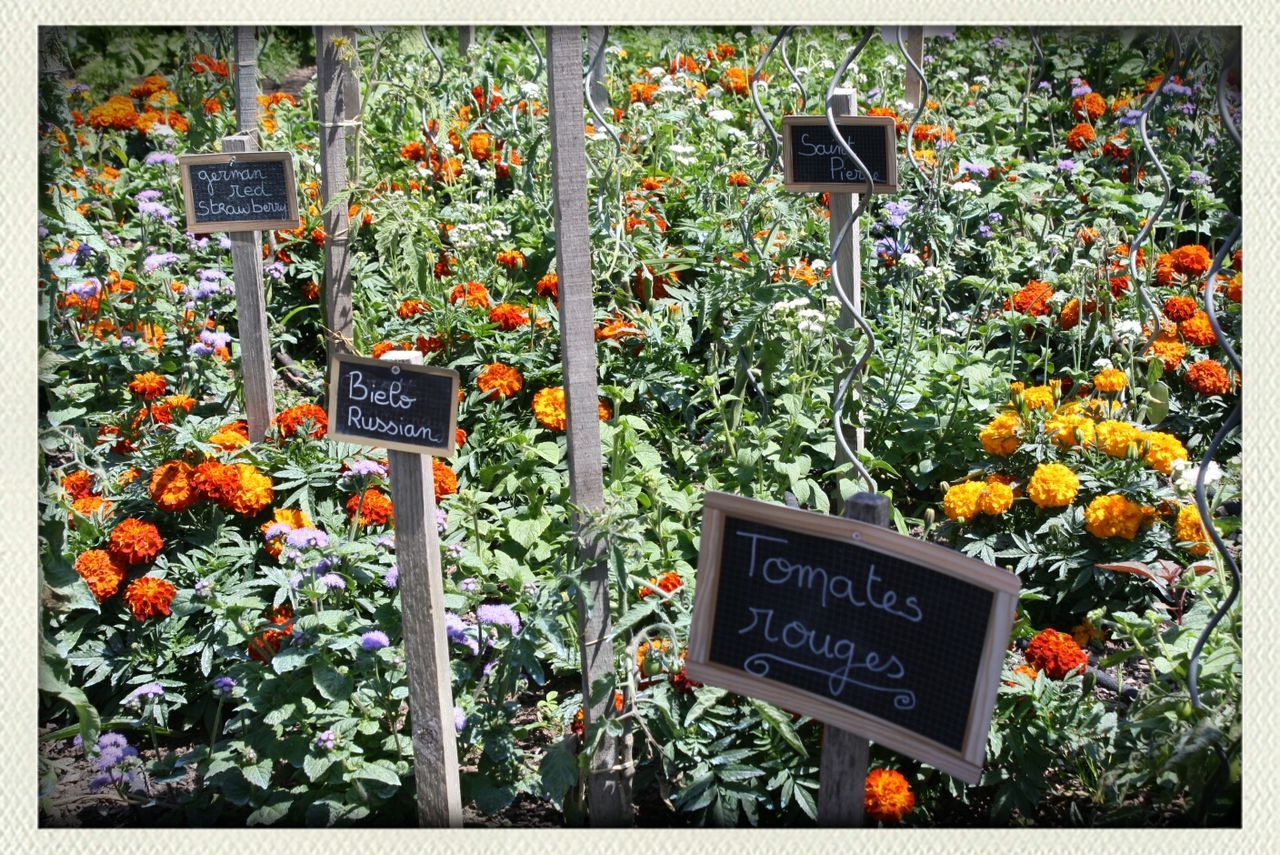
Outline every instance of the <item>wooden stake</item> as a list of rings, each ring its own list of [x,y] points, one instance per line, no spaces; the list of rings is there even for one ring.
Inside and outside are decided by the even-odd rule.
[[[269,339],[262,280],[261,234],[257,231],[228,232],[231,245],[245,406],[250,441],[258,442],[264,439],[275,416]],[[257,144],[252,134],[223,137],[223,152],[228,153],[257,151]]]
[[[349,124],[344,135],[348,159],[354,164],[353,168],[358,168],[358,162],[355,158],[360,138],[360,130],[361,98],[359,81],[349,62],[344,69],[343,82],[344,118]],[[357,49],[358,39],[354,26],[342,27],[342,35],[349,40],[352,53]],[[358,184],[360,175],[356,174],[355,178]]]
[[[920,26],[906,28],[905,43],[907,53],[918,66],[923,69],[924,28]],[[908,64],[906,71],[905,88],[905,98],[915,107],[919,106],[922,88],[922,80]]]
[[[235,28],[236,108],[237,126],[239,133],[252,135],[254,139],[258,140],[258,94],[256,28],[251,26],[240,26]]]
[[[870,743],[866,738],[830,725],[824,725],[820,769],[818,801],[818,824],[825,827],[860,827],[864,822],[865,781],[868,769]],[[890,507],[887,498],[876,494],[861,492],[851,497],[845,508],[844,517],[883,526],[889,525]]]
[[[550,113],[552,182],[557,274],[559,279],[561,347],[566,402],[570,492],[572,504],[590,513],[604,509],[598,409],[597,365],[592,296],[593,289],[587,205],[582,35],[578,27],[549,27],[547,39],[548,85]],[[605,541],[579,541],[579,559],[585,567],[578,603],[578,622],[581,641],[585,725],[589,729],[612,711],[612,699],[607,692],[593,703],[592,686],[611,677],[615,662],[610,627],[609,581]],[[618,741],[605,733],[589,762],[588,799],[591,825],[599,827],[630,824],[631,810],[620,769]],[[582,522],[574,515],[574,530],[579,533]]]
[[[475,44],[475,26],[460,26],[457,28],[458,34],[458,42],[459,54],[465,57]]]
[[[462,808],[447,636],[444,626],[444,604],[433,468],[430,455],[388,449],[390,490],[395,511],[395,539],[406,664],[408,670],[411,734],[419,827],[462,827]],[[421,365],[421,353],[394,351],[383,358]]]
[[[353,352],[352,302],[350,272],[349,226],[346,203],[334,201],[345,191],[348,183],[346,156],[347,109],[344,77],[351,72],[342,58],[347,45],[341,27],[316,27],[319,100],[321,187],[325,238],[323,298],[329,355]]]
[[[860,226],[855,222],[850,233],[841,246],[839,256],[834,261],[841,273],[850,300],[861,309]],[[858,204],[858,194],[832,192],[829,196],[829,240],[832,247]],[[857,110],[857,93],[854,89],[838,88],[832,94],[833,114],[838,117],[855,115]],[[855,327],[853,315],[842,303],[837,324],[840,329],[849,330]],[[855,428],[855,440],[853,444],[855,451],[864,450],[864,429],[860,425]],[[852,357],[851,348],[840,346],[840,365],[848,365]],[[849,392],[850,400],[857,401],[861,396],[861,382],[857,381]],[[837,444],[836,465],[847,462],[842,448]],[[841,378],[836,377],[837,390]]]

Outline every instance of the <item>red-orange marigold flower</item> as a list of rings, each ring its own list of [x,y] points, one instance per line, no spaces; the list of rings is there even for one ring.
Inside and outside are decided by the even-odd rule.
[[[149,493],[156,506],[166,512],[177,513],[187,509],[199,500],[200,494],[193,481],[195,470],[190,464],[180,460],[172,460],[162,464],[154,470],[149,485]]]
[[[476,161],[485,161],[489,159],[492,154],[493,148],[493,139],[492,135],[482,132],[472,133],[468,140],[468,148],[471,155]]]
[[[1073,115],[1079,119],[1095,120],[1104,114],[1107,109],[1106,101],[1099,93],[1091,92],[1084,96],[1075,98],[1072,103]]]
[[[323,438],[327,434],[328,422],[327,413],[320,407],[311,403],[305,403],[284,410],[277,416],[276,424],[281,436],[287,438],[295,437],[302,429],[305,423],[311,421],[312,427],[309,436],[315,439]]]
[[[1193,278],[1204,274],[1211,265],[1212,257],[1208,249],[1199,245],[1189,245],[1176,248],[1169,255],[1175,271],[1189,278]]]
[[[683,586],[683,581],[678,572],[670,571],[659,577],[649,579],[649,585],[639,587],[638,597],[642,599],[655,594],[654,587],[665,593],[671,593]]]
[[[562,387],[548,387],[538,391],[534,396],[533,405],[534,414],[538,422],[547,428],[556,431],[562,431],[566,428],[565,393]]]
[[[1067,147],[1073,151],[1080,151],[1086,148],[1089,143],[1093,142],[1096,138],[1096,134],[1092,126],[1086,123],[1079,123],[1068,134],[1066,142]]]
[[[1027,662],[1053,679],[1062,679],[1078,668],[1081,672],[1087,665],[1087,656],[1070,634],[1057,631],[1050,628],[1042,631],[1032,639],[1024,653]]]
[[[390,498],[374,487],[364,490],[362,502],[360,494],[351,496],[345,505],[349,521],[354,519],[358,507],[360,515],[359,526],[380,525],[385,525],[393,520],[394,516],[393,504]]]
[[[130,391],[148,401],[152,400],[165,394],[167,390],[166,379],[154,372],[147,372],[136,374],[128,386]]]
[[[61,480],[61,487],[75,500],[94,494],[94,476],[86,471],[81,470],[70,473]]]
[[[513,270],[519,268],[523,269],[526,264],[526,258],[522,252],[513,249],[499,251],[496,255],[496,262],[509,270]]]
[[[124,598],[135,620],[144,621],[157,616],[169,616],[171,602],[176,593],[176,586],[164,579],[148,576],[134,580],[126,589]]]
[[[458,489],[458,483],[456,474],[453,469],[446,464],[438,457],[432,456],[432,462],[435,498],[438,503],[446,496],[456,494]]]
[[[469,281],[455,286],[450,295],[450,302],[455,304],[461,301],[465,301],[465,306],[489,308],[491,302],[487,289],[483,284],[477,281]]]
[[[536,284],[535,289],[538,295],[558,302],[558,275],[554,272],[549,272],[540,278]]]
[[[480,391],[486,393],[483,399],[492,401],[501,400],[519,393],[523,386],[523,379],[521,373],[515,368],[496,361],[485,366],[477,377],[477,386]]]
[[[80,555],[75,562],[75,570],[85,581],[99,603],[116,593],[126,574],[125,568],[107,550],[91,549]]]
[[[1192,364],[1187,370],[1185,377],[1188,386],[1200,394],[1207,396],[1226,394],[1230,388],[1230,381],[1226,370],[1217,360],[1205,359]]]
[[[397,315],[402,319],[408,319],[418,314],[426,313],[430,310],[429,306],[423,301],[419,299],[407,299],[401,303],[397,309]]]
[[[1205,347],[1214,345],[1217,341],[1217,337],[1210,323],[1206,312],[1197,310],[1191,318],[1179,324],[1178,327],[1184,339],[1194,345]]]
[[[501,303],[491,309],[489,315],[490,321],[505,331],[511,331],[529,323],[529,312],[523,307],[509,303]]]
[[[1004,301],[1004,311],[1012,310],[1035,316],[1047,315],[1049,311],[1048,299],[1054,294],[1052,286],[1047,283],[1036,280],[1030,280],[1028,284]]]
[[[873,821],[884,822],[899,822],[915,808],[915,797],[905,777],[897,770],[885,769],[874,769],[868,773],[865,782],[864,810],[867,817]]]
[[[733,171],[728,174],[727,181],[730,186],[745,187],[749,185],[750,179],[746,173],[741,171]]]
[[[108,551],[119,561],[130,566],[146,562],[155,558],[164,546],[164,540],[154,524],[133,517],[129,517],[119,523],[112,531],[109,537]]]
[[[1179,322],[1191,319],[1195,314],[1198,305],[1196,300],[1188,296],[1179,295],[1166,298],[1163,309],[1165,315],[1170,321]]]

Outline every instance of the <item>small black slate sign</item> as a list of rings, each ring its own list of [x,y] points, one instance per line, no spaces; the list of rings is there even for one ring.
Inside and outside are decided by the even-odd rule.
[[[297,228],[299,223],[292,155],[288,152],[239,152],[235,153],[190,155],[179,157],[188,230],[194,233],[245,231]]]
[[[783,140],[784,188],[794,191],[823,191],[851,193],[866,189],[866,177],[832,134],[824,116],[785,116],[783,120]],[[874,190],[878,193],[896,192],[898,188],[895,123],[892,117],[876,116],[837,117],[836,123],[850,147],[871,173]]]
[[[862,735],[970,781],[977,778],[1018,592],[1016,576],[935,545],[917,541],[881,527],[712,492],[706,498],[695,603],[687,667],[690,678],[759,698]]]
[[[458,372],[449,369],[339,354],[330,361],[329,438],[354,443],[438,456],[448,456],[454,453],[457,418]]]

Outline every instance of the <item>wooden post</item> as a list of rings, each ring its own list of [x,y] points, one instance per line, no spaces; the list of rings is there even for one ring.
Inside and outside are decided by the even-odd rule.
[[[559,280],[561,347],[566,402],[570,492],[571,503],[589,513],[604,509],[598,409],[597,362],[594,327],[584,127],[585,121],[582,41],[579,27],[548,27],[547,48],[554,228],[556,237],[556,267]],[[593,702],[592,687],[613,674],[614,654],[610,628],[609,575],[605,557],[606,543],[598,539],[579,542],[579,559],[585,567],[577,605],[582,654],[583,713],[587,729],[612,712],[612,700],[607,693]],[[605,734],[590,759],[588,794],[590,821],[596,827],[627,825],[632,818],[620,768],[618,741]],[[580,531],[581,521],[574,517],[574,532]]]
[[[236,76],[235,80],[237,128],[240,133],[252,135],[254,139],[258,140],[258,94],[256,28],[251,26],[237,26],[235,30],[235,62]]]
[[[350,72],[342,58],[347,44],[339,27],[317,27],[318,98],[320,131],[321,185],[325,239],[325,254],[323,298],[329,357],[338,352],[353,352],[352,303],[350,273],[349,228],[346,204],[334,200],[347,188],[346,142],[347,114],[344,74]]]
[[[861,309],[860,229],[858,223],[854,222],[850,233],[841,246],[839,256],[833,262],[840,270],[847,294],[851,301]],[[831,192],[829,196],[829,244],[833,246],[858,203],[858,194]],[[855,115],[857,110],[857,90],[837,87],[832,94],[833,115],[837,118]],[[854,328],[855,324],[852,313],[842,303],[837,324],[840,329],[847,330]],[[861,451],[864,447],[864,431],[860,424],[855,429],[854,450]],[[850,391],[850,400],[858,400],[861,396],[861,384],[858,380]],[[841,347],[841,365],[848,365],[852,355],[849,348]],[[843,450],[837,442],[836,465],[846,462]],[[836,378],[837,390],[841,378]]]
[[[360,127],[361,101],[359,80],[349,62],[344,69],[343,80],[344,119],[348,122],[348,132],[344,132],[347,154],[353,165],[353,169],[358,169],[359,160],[355,159],[360,137]],[[342,27],[342,34],[349,42],[352,53],[357,49],[357,35],[354,26]],[[358,172],[353,177],[358,186],[360,178]]]
[[[458,36],[458,44],[459,54],[465,57],[470,51],[475,44],[475,26],[460,26],[457,28]]]
[[[590,75],[589,86],[589,96],[591,101],[602,114],[606,114],[609,102],[608,95],[605,85],[605,78],[607,62],[607,57],[602,56]],[[601,26],[587,27],[588,53],[594,63],[595,59],[605,48],[606,28]]]
[[[228,232],[231,248],[238,320],[241,366],[249,439],[253,442],[263,441],[274,419],[273,379],[262,279],[261,234],[257,231]],[[258,150],[253,135],[234,135],[223,138],[223,153],[250,152]]]
[[[868,769],[870,743],[866,738],[831,725],[824,725],[820,769],[818,801],[818,824],[825,827],[860,827],[864,821],[865,782]],[[883,526],[889,525],[890,505],[886,498],[876,494],[861,492],[852,496],[846,505],[844,517]]]
[[[447,636],[444,627],[444,598],[437,524],[433,467],[430,455],[388,449],[390,490],[395,511],[395,538],[406,664],[408,673],[412,747],[419,827],[460,828],[463,822]],[[392,351],[382,358],[418,365],[423,361],[418,351]]]
[[[908,55],[923,70],[924,28],[921,26],[907,27],[905,44]],[[908,64],[906,71],[905,86],[905,99],[911,103],[914,107],[918,107],[921,95],[922,80]]]

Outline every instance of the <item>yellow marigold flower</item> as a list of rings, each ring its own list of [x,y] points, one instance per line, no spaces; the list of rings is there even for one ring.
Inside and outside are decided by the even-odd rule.
[[[1015,411],[1007,411],[999,414],[980,432],[980,439],[984,448],[988,453],[1003,457],[1007,457],[1017,450],[1021,443],[1019,436],[1022,426],[1021,417]]]
[[[1065,507],[1073,501],[1079,491],[1079,480],[1067,466],[1056,463],[1038,464],[1028,483],[1026,491],[1027,496],[1040,508],[1052,508]]]
[[[1085,448],[1091,446],[1095,439],[1095,423],[1086,416],[1067,412],[1065,408],[1052,418],[1046,421],[1044,427],[1046,436],[1062,449],[1067,450],[1077,447]]]
[[[565,393],[563,387],[548,387],[536,392],[533,401],[533,409],[537,421],[545,427],[552,430],[559,431],[565,430],[567,422],[565,408]]]
[[[253,516],[271,504],[273,496],[273,484],[270,477],[262,473],[251,464],[233,464],[239,476],[239,489],[229,496],[227,505],[230,510],[244,516]]]
[[[1175,536],[1178,543],[1194,544],[1186,549],[1191,555],[1199,557],[1208,554],[1210,548],[1207,535],[1199,514],[1198,508],[1194,505],[1181,505],[1175,524]]]
[[[1003,482],[988,480],[985,484],[978,501],[978,510],[983,513],[994,516],[1002,514],[1011,507],[1014,497],[1011,487]]]
[[[1130,444],[1139,441],[1142,434],[1138,428],[1125,422],[1110,420],[1098,423],[1095,429],[1095,444],[1111,457],[1124,457]]]
[[[980,511],[979,505],[987,485],[982,482],[963,482],[949,488],[943,499],[943,511],[949,519],[962,523],[971,522]]]
[[[268,531],[279,525],[288,527],[290,530],[312,526],[312,522],[306,513],[299,509],[288,508],[274,510],[272,522],[263,523],[260,528],[265,540],[265,549],[274,558],[278,558],[282,551],[284,540],[288,532],[278,528],[273,537],[266,538]]]
[[[1094,640],[1101,641],[1105,640],[1104,633],[1094,625],[1086,618],[1079,624],[1073,627],[1071,633],[1074,640],[1082,649]]]
[[[1136,535],[1140,526],[1154,517],[1154,509],[1136,504],[1118,493],[1096,497],[1086,508],[1084,514],[1086,531],[1101,539],[1116,537],[1132,540]]]
[[[1180,460],[1187,460],[1189,456],[1187,450],[1179,440],[1170,434],[1159,432],[1147,432],[1139,435],[1138,439],[1147,443],[1147,449],[1143,459],[1149,466],[1165,475],[1171,474],[1174,462]]]
[[[1127,378],[1124,372],[1114,368],[1107,368],[1096,374],[1093,380],[1095,389],[1104,393],[1117,393],[1124,389],[1127,384]]]
[[[1051,412],[1055,406],[1055,392],[1053,387],[1049,385],[1043,385],[1027,387],[1020,383],[1013,383],[1010,388],[1011,398],[1016,399],[1020,395],[1028,410],[1044,409]]]

